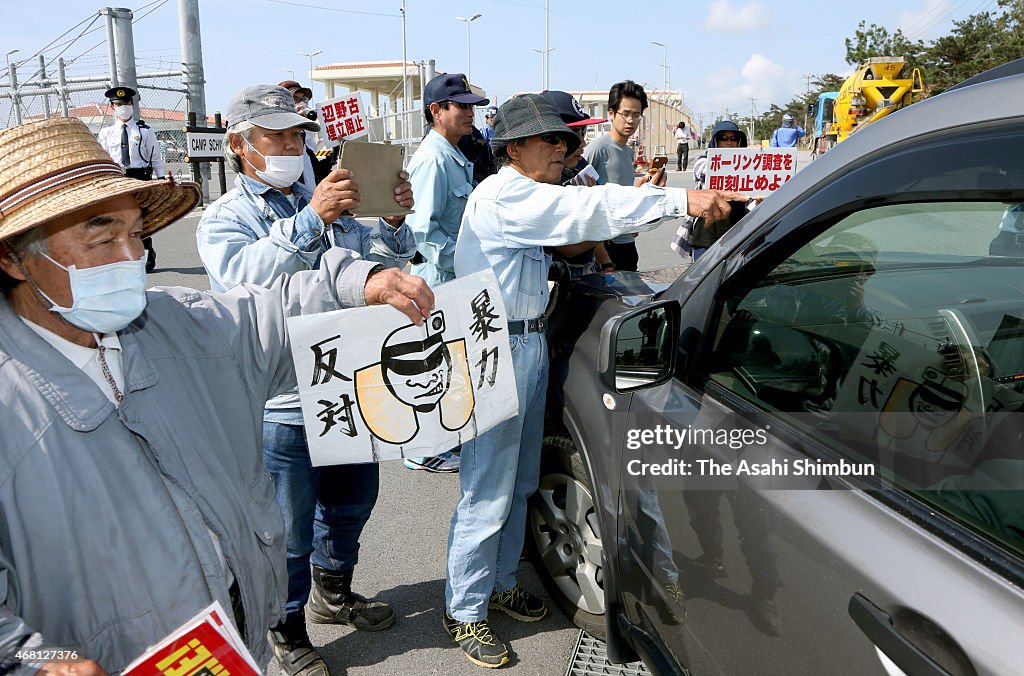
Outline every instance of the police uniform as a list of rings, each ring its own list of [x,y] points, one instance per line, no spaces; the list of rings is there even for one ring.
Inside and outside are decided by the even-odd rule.
[[[130,120],[123,122],[115,117],[114,123],[102,129],[98,135],[98,140],[114,161],[124,167],[126,177],[149,181],[152,177],[162,178],[166,175],[164,159],[156,136],[152,129],[141,120]],[[130,104],[136,93],[134,89],[127,87],[115,87],[107,90],[105,96],[112,104]],[[142,239],[148,254],[146,269],[150,273],[155,267],[156,254],[149,237]]]

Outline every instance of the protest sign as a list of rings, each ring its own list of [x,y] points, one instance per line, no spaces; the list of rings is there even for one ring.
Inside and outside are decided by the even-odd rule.
[[[518,413],[517,393],[508,339],[507,317],[494,272],[487,270],[434,288],[435,308],[423,326],[414,326],[406,316],[390,306],[355,308],[288,318],[288,328],[311,459],[315,466],[428,456],[453,448]]]
[[[759,195],[763,195],[775,191],[793,176],[797,165],[795,148],[753,148],[710,148],[708,152],[707,179],[706,188]]]
[[[355,92],[320,103],[319,108],[319,118],[322,128],[322,140],[327,146],[335,147],[343,140],[350,140],[363,137],[368,134],[368,128],[364,105],[361,96]]]

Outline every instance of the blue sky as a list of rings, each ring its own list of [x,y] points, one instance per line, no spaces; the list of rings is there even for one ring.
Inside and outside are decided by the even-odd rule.
[[[806,87],[805,74],[850,71],[844,62],[844,39],[853,34],[860,19],[903,30],[912,38],[930,39],[946,33],[955,20],[986,9],[996,11],[996,0],[863,0],[844,17],[841,3],[800,0],[782,3],[759,0],[666,1],[660,0],[590,0],[586,2],[550,1],[550,88],[555,89],[603,89],[626,77],[659,89],[664,81],[664,49],[651,41],[667,44],[670,86],[682,91],[693,113],[735,111],[748,115],[752,103],[759,112],[772,103],[784,103]],[[288,68],[306,85],[309,60],[298,52],[322,50],[313,63],[398,59],[402,58],[401,1],[297,0],[200,0],[208,111],[221,109],[233,92],[251,83],[289,79]],[[407,0],[408,54],[410,60],[436,59],[439,70],[466,72],[467,25],[454,17],[482,14],[472,25],[472,79],[499,103],[515,92],[541,88],[541,55],[533,50],[545,48],[545,0]],[[29,56],[101,7],[88,0],[46,0],[44,14],[37,3],[1,0],[0,43],[4,50],[21,49],[18,59]],[[141,13],[153,10],[135,25],[135,43],[140,57],[165,60],[172,68],[178,49],[177,1],[123,0],[120,4]],[[103,39],[100,31],[70,47],[67,58]],[[99,75],[104,47],[92,52]],[[313,88],[317,100],[325,93],[319,85]]]

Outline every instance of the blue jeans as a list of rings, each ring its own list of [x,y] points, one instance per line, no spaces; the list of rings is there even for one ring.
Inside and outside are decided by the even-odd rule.
[[[311,587],[310,562],[331,571],[344,571],[354,568],[358,560],[359,538],[377,500],[379,489],[379,466],[375,463],[312,467],[303,426],[263,421],[264,464],[274,479],[276,501],[284,514],[288,578],[288,595],[286,609],[289,614],[302,609],[308,599]]]
[[[487,617],[489,598],[494,591],[506,591],[514,587],[525,535],[527,498],[538,486],[544,411],[548,374],[547,341],[541,333],[510,337],[519,408],[519,414],[462,445],[460,476],[461,496],[451,521],[448,543],[446,606],[452,616],[461,622],[475,622]]]

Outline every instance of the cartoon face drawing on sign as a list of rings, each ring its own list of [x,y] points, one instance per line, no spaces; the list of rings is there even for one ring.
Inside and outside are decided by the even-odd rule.
[[[429,412],[437,406],[451,385],[452,361],[448,346],[441,340],[445,326],[443,312],[435,312],[427,323],[427,337],[422,339],[422,329],[414,325],[403,327],[393,332],[386,338],[381,351],[381,361],[384,381],[390,391],[397,399],[420,412]]]
[[[445,340],[443,335],[446,327],[443,311],[432,313],[425,326],[405,325],[391,332],[381,345],[380,362],[355,371],[356,397],[360,413],[369,431],[380,440],[394,444],[404,444],[415,438],[422,424],[431,424],[435,414],[441,427],[449,431],[456,431],[466,426],[472,418],[475,400],[472,388],[465,339]]]
[[[919,431],[924,434],[924,447],[929,452],[945,451],[964,430],[971,418],[971,411],[966,408],[966,390],[964,386],[932,367],[926,367],[922,373],[922,382],[916,382],[903,378],[898,379],[887,400],[879,418],[880,428],[896,439],[907,439]]]

